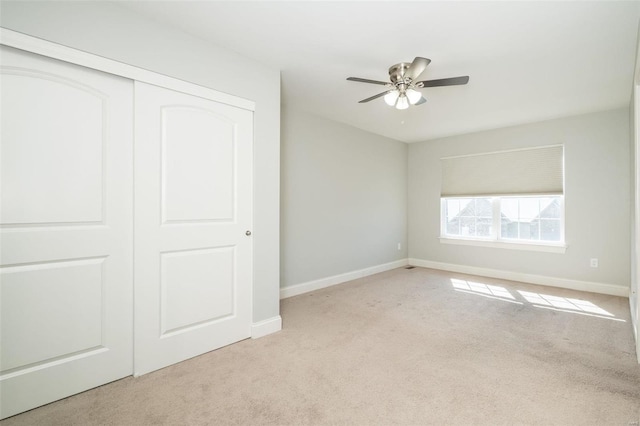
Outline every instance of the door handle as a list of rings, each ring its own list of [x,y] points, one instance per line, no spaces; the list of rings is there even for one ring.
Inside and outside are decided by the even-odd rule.
[[[250,230],[247,230],[245,233],[246,236],[251,236],[252,234]]]

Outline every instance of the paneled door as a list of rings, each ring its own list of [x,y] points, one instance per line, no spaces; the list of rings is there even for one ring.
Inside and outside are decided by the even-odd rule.
[[[3,46],[0,50],[1,114],[0,174],[1,184],[0,233],[0,417],[6,417],[132,374],[133,290],[132,256],[133,252],[133,157],[133,81]]]
[[[134,375],[140,375],[250,337],[251,318],[252,254],[252,166],[253,112],[198,97],[136,81],[135,86],[135,298],[135,348]]]

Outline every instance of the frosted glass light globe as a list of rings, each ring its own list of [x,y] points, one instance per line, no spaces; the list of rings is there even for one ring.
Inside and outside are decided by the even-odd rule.
[[[409,102],[406,96],[400,96],[396,104],[396,108],[399,110],[403,110],[408,108],[409,106]]]
[[[388,93],[384,96],[384,101],[390,106],[394,106],[399,96],[399,91],[395,90]]]
[[[413,89],[408,89],[406,92],[406,96],[411,104],[413,105],[415,104],[421,99],[422,95],[421,93]]]

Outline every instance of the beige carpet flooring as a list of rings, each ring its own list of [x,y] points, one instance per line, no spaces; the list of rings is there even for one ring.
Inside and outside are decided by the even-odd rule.
[[[640,418],[640,369],[635,356],[627,299],[482,278],[418,268],[409,270],[402,268],[282,301],[283,331],[257,340],[247,340],[136,379],[127,378],[5,420],[3,426],[30,425],[267,425],[342,424],[357,425],[445,425],[492,425],[515,424],[558,425],[637,425]]]

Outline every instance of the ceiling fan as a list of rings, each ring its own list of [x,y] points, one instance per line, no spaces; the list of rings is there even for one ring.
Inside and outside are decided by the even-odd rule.
[[[346,80],[387,86],[387,90],[371,97],[359,101],[359,103],[365,103],[384,96],[384,100],[389,106],[393,106],[400,110],[406,109],[411,105],[421,105],[427,101],[419,90],[426,87],[432,87],[458,85],[464,85],[469,81],[469,77],[465,76],[423,81],[416,81],[418,77],[422,74],[431,61],[430,59],[420,57],[416,57],[411,63],[402,62],[394,65],[389,68],[390,83],[379,81],[355,77],[348,77]]]

